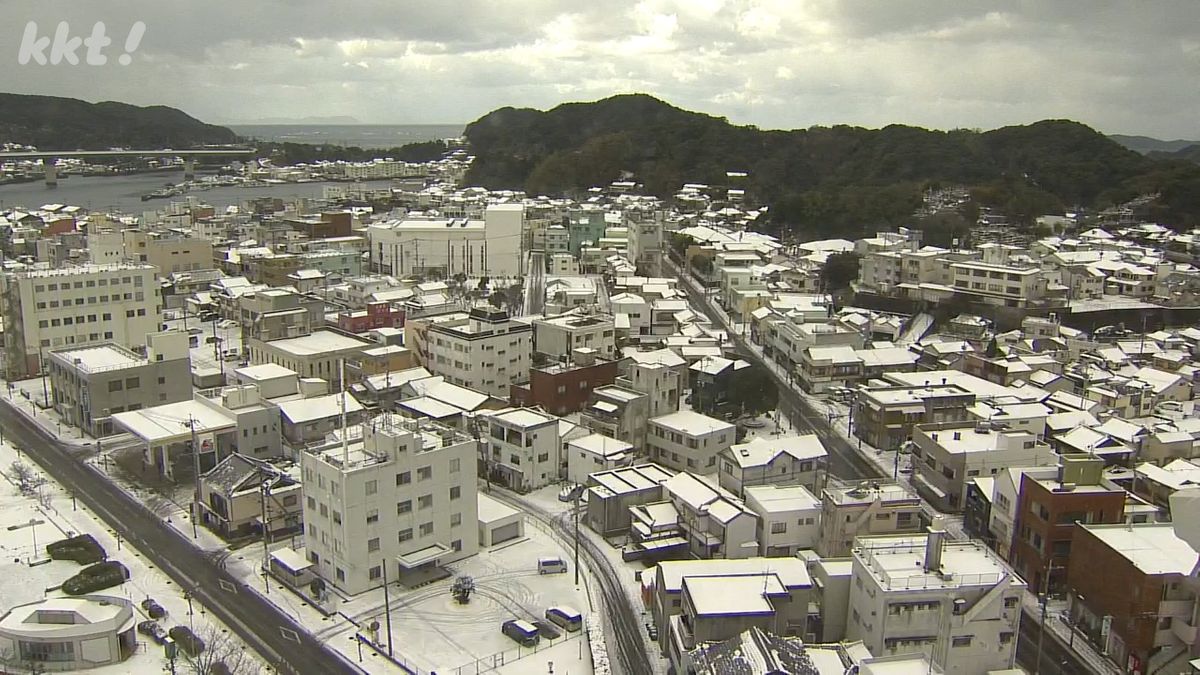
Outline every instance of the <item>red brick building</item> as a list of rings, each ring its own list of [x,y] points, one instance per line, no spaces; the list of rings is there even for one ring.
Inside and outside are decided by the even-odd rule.
[[[1030,589],[1039,592],[1048,584],[1049,593],[1056,594],[1064,589],[1068,562],[1071,557],[1076,521],[1087,524],[1122,523],[1124,516],[1125,490],[1102,477],[1103,460],[1082,456],[1062,456],[1057,478],[1039,480],[1025,473],[1022,478],[1015,520],[1010,562],[1014,568],[1028,583]]]
[[[1071,619],[1093,644],[1097,645],[1128,673],[1174,673],[1186,670],[1197,635],[1195,612],[1197,599],[1190,577],[1198,557],[1196,551],[1176,535],[1172,523],[1131,523],[1110,525],[1078,525],[1076,529],[1067,580],[1070,592]]]
[[[560,415],[581,410],[589,399],[594,388],[613,384],[617,376],[617,361],[598,359],[588,365],[573,363],[559,363],[530,369],[529,382],[511,385],[510,398],[512,405],[528,407],[539,406],[551,414]]]
[[[338,313],[336,327],[341,330],[350,333],[362,333],[372,329],[388,327],[403,328],[405,321],[405,313],[403,309],[392,307],[388,302],[373,302],[368,304],[366,309],[350,312],[344,311]]]

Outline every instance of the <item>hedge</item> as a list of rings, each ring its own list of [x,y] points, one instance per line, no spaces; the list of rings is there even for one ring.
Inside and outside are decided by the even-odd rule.
[[[104,561],[108,558],[105,551],[91,534],[84,534],[47,544],[46,550],[50,558],[57,560],[71,560],[83,565],[88,565]]]
[[[129,571],[124,565],[116,561],[106,561],[85,568],[62,584],[62,591],[69,595],[81,595],[101,590],[122,584],[129,578]]]

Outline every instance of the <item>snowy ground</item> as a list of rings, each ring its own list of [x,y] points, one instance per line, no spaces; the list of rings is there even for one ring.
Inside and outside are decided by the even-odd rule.
[[[0,609],[6,611],[15,605],[61,595],[61,591],[51,590],[81,569],[80,565],[65,561],[55,561],[32,567],[25,564],[29,558],[46,559],[45,544],[76,534],[92,534],[112,559],[123,563],[130,571],[131,579],[120,586],[98,592],[127,598],[134,603],[138,622],[147,618],[137,605],[143,598],[153,598],[169,612],[159,623],[166,629],[176,625],[187,625],[211,645],[218,641],[251,662],[250,672],[264,672],[253,653],[197,603],[193,605],[194,614],[189,615],[187,602],[177,586],[126,543],[119,543],[111,531],[81,503],[73,504],[69,494],[51,480],[41,487],[41,498],[21,496],[11,480],[13,462],[20,461],[39,474],[45,475],[7,443],[0,443],[0,530],[6,533],[0,544],[0,575],[9,582],[0,584]],[[99,675],[116,675],[120,673],[161,673],[169,668],[161,648],[139,634],[137,652],[123,663],[87,671]],[[9,532],[8,526],[28,524],[31,519],[44,522]],[[187,670],[179,664],[180,672]]]
[[[545,672],[548,660],[555,663],[555,673],[591,674],[589,647],[579,633],[569,634],[570,638],[555,640],[553,646],[544,641],[537,650],[523,649],[499,631],[503,622],[510,619],[541,620],[547,607],[568,604],[586,615],[592,610],[584,586],[575,587],[573,570],[567,574],[539,575],[536,568],[539,556],[557,555],[571,563],[572,554],[530,518],[523,539],[506,542],[452,565],[455,574],[472,576],[477,588],[468,605],[459,605],[450,595],[451,578],[410,590],[390,589],[395,657],[424,672],[459,673],[491,672],[508,673]],[[381,641],[386,640],[383,590],[376,590],[339,602],[337,618],[327,620],[274,585],[269,600],[284,603],[318,636],[356,660],[358,656],[354,634],[378,620]],[[400,672],[382,657],[364,648],[363,656],[369,672]],[[235,574],[253,574],[253,564],[240,564],[231,559],[228,569]]]
[[[643,604],[638,574],[649,568],[643,562],[623,560],[619,546],[622,542],[617,542],[613,545],[589,528],[581,521],[580,532],[581,536],[590,538],[607,558],[613,569],[622,581],[621,585],[634,609],[638,613],[641,625],[651,620],[649,609]],[[553,514],[564,514],[569,512],[571,506],[558,500],[558,487],[550,486],[521,496],[522,498]],[[645,628],[638,630],[644,641],[651,665],[656,673],[667,674],[669,663],[663,656],[658,644],[650,640]],[[600,602],[595,582],[589,582],[596,604]],[[576,607],[582,611],[583,607]]]

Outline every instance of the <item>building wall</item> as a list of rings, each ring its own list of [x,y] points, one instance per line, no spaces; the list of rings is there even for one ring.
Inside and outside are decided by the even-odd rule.
[[[466,331],[456,330],[454,325],[432,324],[426,334],[425,347],[427,353],[424,364],[432,373],[446,377],[449,382],[505,399],[509,394],[511,386],[525,379],[531,362],[531,331],[529,327],[509,320],[493,322],[488,330]],[[473,319],[456,322],[461,325]]]
[[[915,533],[922,528],[920,500],[916,497],[899,499],[879,498],[864,503],[839,503],[827,492],[822,498],[822,511],[817,551],[822,557],[833,558],[849,556],[857,537]]]
[[[729,456],[733,449],[722,452],[719,462],[721,468],[718,478],[721,487],[737,495],[742,495],[746,487],[771,484],[784,485],[802,485],[814,494],[819,494],[824,484],[826,464],[826,458],[798,459],[787,453],[781,453],[763,466],[741,467]]]
[[[581,410],[588,401],[595,387],[614,384],[618,370],[616,361],[599,361],[592,365],[561,368],[532,368],[529,373],[529,383],[522,385],[513,385],[509,394],[514,405],[529,407],[538,406],[558,416]]]
[[[721,451],[729,447],[735,441],[735,432],[731,425],[722,423],[722,427],[715,431],[685,432],[667,427],[649,419],[646,441],[647,452],[652,460],[677,471],[690,471],[703,474],[715,473],[718,469],[717,456]]]
[[[110,341],[127,348],[144,347],[148,334],[160,331],[162,321],[162,303],[155,267],[139,264],[113,264],[17,273],[5,276],[3,284],[3,304],[5,317],[21,317],[21,322],[9,322],[4,335],[8,379],[19,379],[39,372],[41,354],[51,349]]]
[[[398,571],[394,558],[441,542],[459,549],[439,560],[443,564],[472,555],[478,550],[475,441],[465,440],[433,450],[420,451],[420,440],[408,431],[380,428],[368,434],[367,446],[389,453],[388,461],[345,470],[305,452],[301,461],[305,500],[305,545],[317,574],[346,593],[354,595],[382,585],[382,565],[387,564],[389,581],[395,579]],[[420,504],[424,495],[433,498],[427,507]],[[430,469],[429,479],[419,478],[424,468]],[[402,513],[399,504],[407,502],[411,509]],[[458,498],[451,499],[451,489],[458,488]],[[400,542],[400,533],[412,536]]]
[[[72,367],[56,358],[51,358],[49,370],[53,404],[65,421],[93,436],[106,436],[115,432],[109,416],[120,412],[136,410],[192,399],[191,371],[189,358],[149,362],[133,367],[92,373]]]
[[[1035,588],[1045,588],[1047,583],[1050,593],[1061,593],[1066,580],[1067,563],[1070,558],[1076,520],[1087,523],[1119,523],[1124,520],[1125,490],[1098,490],[1093,486],[1081,486],[1070,492],[1049,490],[1045,485],[1026,474],[1022,476],[1021,489],[1017,508],[1010,564]]]

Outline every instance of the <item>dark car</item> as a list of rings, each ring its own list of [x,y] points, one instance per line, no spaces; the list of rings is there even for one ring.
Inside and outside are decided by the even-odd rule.
[[[137,632],[151,638],[158,644],[162,644],[167,636],[167,632],[156,621],[150,620],[137,623]]]

